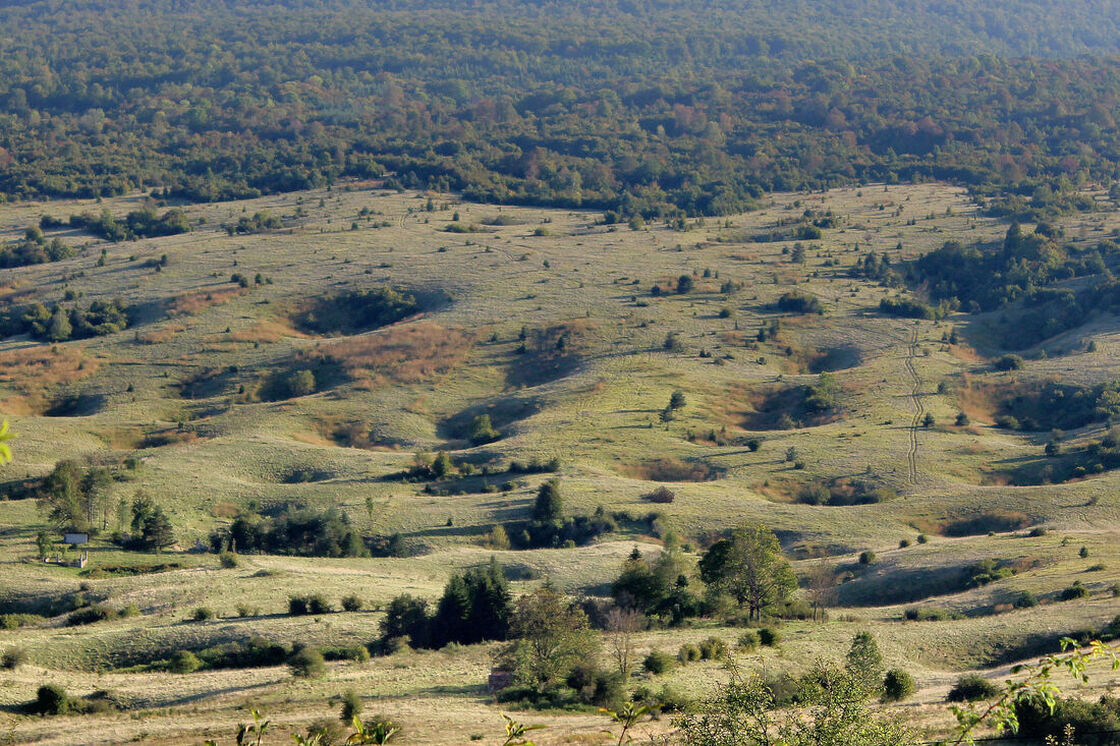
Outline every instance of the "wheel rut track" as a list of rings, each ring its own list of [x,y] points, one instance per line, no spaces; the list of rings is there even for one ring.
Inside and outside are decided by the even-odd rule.
[[[911,484],[916,484],[918,480],[918,456],[919,440],[918,435],[925,411],[922,399],[921,389],[922,381],[917,372],[914,361],[918,354],[918,331],[916,327],[912,335],[907,356],[905,360],[905,366],[912,381],[912,387],[910,396],[913,402],[915,413],[909,431],[909,446],[907,455],[908,467],[908,479]]]

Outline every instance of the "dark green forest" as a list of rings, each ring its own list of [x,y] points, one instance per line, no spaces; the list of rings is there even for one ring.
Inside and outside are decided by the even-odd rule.
[[[506,203],[593,207],[649,217],[720,214],[751,207],[766,191],[815,188],[867,180],[947,179],[968,185],[997,212],[1026,218],[1089,206],[1072,195],[1072,187],[1117,177],[1120,141],[1115,125],[1120,81],[1120,19],[1116,2],[1008,2],[879,0],[689,3],[670,0],[555,3],[505,0],[358,3],[352,0],[229,3],[185,0],[85,2],[5,3],[0,15],[0,192],[6,198],[114,195],[140,188],[191,201],[228,199],[329,184],[340,177],[387,178],[389,185],[461,190],[470,198]]]

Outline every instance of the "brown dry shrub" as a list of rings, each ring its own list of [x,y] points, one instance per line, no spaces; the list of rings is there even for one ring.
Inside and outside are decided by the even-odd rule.
[[[718,469],[708,464],[701,462],[686,462],[673,458],[661,458],[626,467],[622,470],[629,477],[648,481],[669,482],[696,482],[713,480],[719,477],[720,473]]]
[[[248,292],[248,289],[229,284],[201,290],[184,292],[174,297],[169,304],[168,313],[172,317],[195,314],[210,307],[225,303]]]
[[[11,414],[30,414],[40,412],[46,405],[49,398],[47,394],[50,389],[72,384],[96,373],[101,363],[101,359],[86,354],[82,348],[70,345],[66,346],[37,346],[0,353],[0,384],[15,391],[19,395],[3,400],[5,411]]]
[[[373,389],[394,383],[411,384],[431,381],[444,376],[464,361],[474,341],[473,334],[462,330],[446,328],[430,322],[422,322],[403,326],[397,326],[324,344],[317,348],[317,352],[338,362],[358,388]]]

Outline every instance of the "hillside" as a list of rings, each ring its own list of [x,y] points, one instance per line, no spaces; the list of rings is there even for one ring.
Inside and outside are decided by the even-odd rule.
[[[996,667],[1049,650],[1059,634],[1105,629],[1116,614],[1118,502],[1108,429],[1120,334],[1110,306],[1102,303],[1072,326],[1025,346],[1006,334],[1032,312],[1021,298],[928,319],[887,315],[882,300],[904,298],[928,310],[937,304],[916,260],[953,242],[995,253],[1008,246],[1008,223],[987,215],[962,188],[940,184],[878,185],[767,196],[755,211],[718,218],[604,224],[601,211],[487,205],[446,192],[400,191],[352,180],[332,187],[238,201],[153,204],[156,215],[180,208],[190,232],[113,243],[71,223],[69,216],[107,211],[123,226],[145,195],[0,205],[4,241],[23,241],[27,226],[43,224],[42,246],[58,237],[74,256],[0,271],[8,324],[24,324],[16,310],[43,303],[47,320],[0,342],[0,409],[20,435],[0,493],[0,612],[43,615],[29,627],[0,631],[0,647],[21,646],[30,660],[0,687],[18,741],[195,743],[203,736],[229,740],[249,705],[263,708],[283,733],[338,711],[331,699],[351,687],[403,724],[409,743],[496,742],[501,710],[484,691],[493,644],[330,663],[324,679],[296,681],[280,666],[178,674],[143,669],[152,659],[253,637],[337,647],[372,642],[390,599],[403,591],[434,601],[452,573],[499,559],[518,594],[549,580],[566,593],[604,598],[632,548],[654,557],[667,539],[681,542],[690,563],[725,529],[748,519],[772,527],[803,579],[824,561],[837,578],[826,623],[784,622],[782,647],[745,657],[751,667],[806,666],[816,657],[839,658],[855,631],[872,629],[889,664],[906,667],[918,679],[919,696],[902,707],[911,721],[938,735],[951,721],[941,701],[957,671]],[[216,553],[186,553],[241,515],[280,516],[285,506],[338,511],[374,557],[310,557],[242,551],[234,567],[224,567]],[[33,560],[46,517],[32,498],[60,458],[110,470],[85,571]],[[1084,191],[1096,210],[1023,226],[1019,245],[1062,253],[1046,267],[1086,266],[1093,251],[1105,267],[1035,278],[1057,293],[1107,285],[1120,213],[1103,191]],[[567,516],[610,515],[616,528],[579,547],[516,548],[542,482],[558,478]],[[162,554],[124,551],[107,540],[140,492],[167,511],[177,544]],[[46,680],[80,694],[110,689],[125,711],[37,720],[13,715]],[[688,627],[643,631],[638,648],[667,650],[716,634],[733,643],[741,630],[698,619]],[[547,712],[522,718],[551,725],[541,744],[593,737],[603,725],[594,714]],[[287,615],[289,596],[319,592],[332,602],[357,593],[364,610],[297,617]],[[64,623],[74,598],[140,613],[78,627]],[[681,667],[663,680],[698,693],[722,675],[717,663]],[[461,469],[433,479],[413,465],[442,451]],[[126,329],[88,322],[98,301],[124,309]],[[52,342],[57,304],[82,312],[66,319],[73,338]],[[867,252],[886,257],[894,275],[870,276]],[[989,582],[972,580],[985,559],[1006,570]],[[508,524],[514,548],[496,547],[492,529]],[[904,621],[918,608],[942,612],[941,621]],[[1075,579],[1089,591],[1077,601],[1058,600]],[[663,484],[674,494],[671,503],[642,499]],[[217,613],[211,620],[189,621],[200,606]],[[493,430],[478,436],[477,417],[486,414]],[[1013,370],[997,370],[1007,354],[1020,356]],[[1026,591],[1041,603],[1015,607]]]

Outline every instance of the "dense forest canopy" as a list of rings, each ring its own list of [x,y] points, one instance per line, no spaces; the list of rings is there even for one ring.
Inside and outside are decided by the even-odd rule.
[[[230,3],[165,0],[113,3],[56,2],[6,3],[0,16],[0,193],[10,198],[111,194],[157,187],[191,200],[225,199],[322,185],[342,176],[392,176],[400,185],[460,189],[471,197],[500,202],[608,208],[646,215],[719,214],[750,207],[765,191],[826,186],[870,179],[945,178],[968,184],[982,194],[1013,193],[997,207],[1005,211],[1070,209],[1072,186],[1116,178],[1120,149],[1115,122],[1120,72],[1120,2],[1057,3],[1028,0],[991,4],[960,0],[932,5],[914,0],[848,0],[844,2],[514,2],[510,0],[357,3],[353,0]]]

